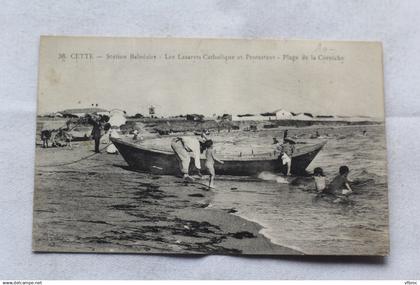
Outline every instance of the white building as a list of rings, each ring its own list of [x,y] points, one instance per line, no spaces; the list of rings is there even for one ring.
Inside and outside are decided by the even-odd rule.
[[[63,114],[70,114],[78,117],[82,117],[86,115],[87,114],[91,114],[95,113],[99,115],[109,115],[109,111],[101,108],[97,108],[91,107],[93,108],[86,108],[68,109],[61,112]]]
[[[283,109],[279,109],[277,110],[276,110],[272,113],[275,113],[275,117],[277,120],[292,119],[293,119],[293,114],[290,112]]]
[[[313,118],[312,117],[307,115],[303,113],[300,113],[293,117],[294,120],[313,120]]]
[[[293,119],[294,117],[292,113],[283,109],[279,109],[272,112],[270,112],[259,114],[255,114],[237,115],[233,115],[232,118],[233,121],[261,121],[278,120],[282,120]]]

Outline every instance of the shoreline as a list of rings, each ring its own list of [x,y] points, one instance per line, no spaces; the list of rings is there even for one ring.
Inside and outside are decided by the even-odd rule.
[[[260,228],[261,229],[257,232],[265,238],[271,243],[275,245],[290,249],[297,252],[302,255],[307,255],[310,253],[305,252],[301,249],[297,247],[285,245],[284,244],[276,243],[273,239],[275,238],[271,236],[265,231],[268,231],[269,230],[266,226],[262,225],[260,221],[246,217],[247,216],[243,214],[239,212],[240,213],[235,213],[234,215],[246,220],[249,222],[257,224]]]
[[[129,169],[122,156],[105,154],[96,155],[93,151],[93,141],[75,142],[72,149],[66,148],[44,149],[36,146],[36,190],[34,208],[34,251],[73,252],[104,252],[174,254],[252,254],[269,251],[265,254],[313,255],[336,254],[384,255],[388,253],[386,220],[381,218],[386,215],[386,182],[381,168],[368,171],[366,167],[372,164],[372,160],[383,156],[384,145],[377,151],[378,144],[383,136],[383,126],[367,128],[367,135],[362,128],[343,127],[327,133],[319,131],[320,135],[330,139],[328,152],[321,153],[316,164],[325,166],[326,174],[332,178],[342,161],[351,160],[365,166],[353,169],[362,184],[350,204],[336,204],[322,199],[314,201],[306,191],[297,191],[274,182],[266,183],[254,178],[222,176],[217,177],[217,188],[211,191],[201,183],[187,185],[178,177],[136,172]],[[274,135],[245,134],[241,138],[235,133],[225,139],[234,148],[242,147],[247,140],[266,146]],[[289,132],[290,135],[305,139],[311,135],[308,131],[311,127]],[[348,151],[364,142],[369,143],[362,153],[351,155]],[[248,233],[236,234],[241,231],[230,231],[231,224],[245,224]],[[379,200],[372,210],[366,211],[365,205],[371,203],[372,199]],[[360,221],[357,225],[353,223],[354,217],[348,216],[348,211],[354,211]],[[245,240],[251,244],[245,249],[255,248],[259,250],[240,251]],[[327,230],[311,232],[316,228]],[[350,223],[344,228],[340,225],[344,223]],[[369,155],[372,151],[376,156]]]
[[[75,155],[84,156],[91,153],[93,146],[92,142],[82,142],[74,145],[73,149],[54,148],[46,149],[36,147],[36,175],[34,199],[33,244],[33,252],[85,252],[108,253],[188,254],[193,255],[224,254],[234,255],[238,254],[253,255],[261,254],[276,255],[300,255],[304,253],[274,243],[261,233],[263,226],[240,216],[229,213],[229,209],[216,209],[208,207],[215,193],[196,183],[183,183],[181,178],[171,176],[159,175],[129,171],[121,156],[103,153],[70,165],[42,167],[47,162],[51,163],[58,162],[63,163],[74,160]]]
[[[225,212],[221,210],[208,209],[204,209],[202,214],[195,212],[193,216],[189,214],[180,214],[188,221],[192,221],[204,223],[209,223],[211,227],[219,227],[223,230],[231,226],[224,222],[217,222],[216,219],[227,221],[234,221],[246,230],[239,231],[232,234],[228,233],[227,237],[219,244],[223,250],[219,251],[206,252],[192,251],[180,251],[172,252],[153,250],[141,252],[128,249],[121,249],[107,248],[97,249],[93,247],[83,248],[59,247],[40,246],[33,243],[32,252],[37,253],[101,253],[105,254],[109,253],[124,254],[142,254],[165,255],[186,255],[195,256],[218,255],[269,255],[273,256],[280,255],[305,255],[305,253],[293,248],[277,244],[273,242],[260,231],[264,228],[256,222],[248,220],[242,217]],[[215,217],[209,218],[210,214]]]

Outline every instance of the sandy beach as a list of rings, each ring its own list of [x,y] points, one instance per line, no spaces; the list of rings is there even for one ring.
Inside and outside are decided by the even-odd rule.
[[[215,209],[209,206],[215,193],[200,184],[184,184],[181,178],[170,176],[158,176],[129,170],[121,156],[104,153],[94,155],[92,141],[84,142],[74,143],[72,148],[52,148],[44,149],[37,146],[36,191],[34,202],[34,230],[33,251],[84,252],[88,251],[103,252],[111,252],[174,253],[201,254],[205,253],[242,254],[300,254],[300,252],[271,243],[260,231],[262,226],[233,214],[233,208]],[[89,158],[78,161],[85,157]]]
[[[132,171],[120,154],[106,154],[106,142],[101,144],[102,152],[95,155],[92,141],[73,142],[72,148],[36,148],[36,191],[34,197],[34,234],[33,247],[34,251],[122,252],[193,254],[256,254],[289,255],[301,254],[336,255],[386,255],[388,251],[388,225],[384,133],[383,125],[342,127],[306,127],[289,129],[289,134],[304,145],[326,140],[327,144],[306,170],[310,173],[317,166],[322,166],[329,182],[336,175],[340,165],[348,164],[351,170],[352,186],[355,192],[343,203],[335,203],[333,199],[327,197],[319,199],[308,177],[294,177],[285,184],[284,179],[270,172],[266,177],[246,177],[221,175],[216,177],[216,189],[209,190],[206,186],[207,180],[198,180],[194,183],[184,183],[180,177]],[[282,128],[264,131],[252,132],[234,131],[211,134],[216,150],[222,153],[259,153],[272,147],[272,137],[282,135]],[[159,136],[154,139],[148,138],[137,143],[147,146],[170,150],[171,136]],[[316,132],[321,137],[312,138]]]

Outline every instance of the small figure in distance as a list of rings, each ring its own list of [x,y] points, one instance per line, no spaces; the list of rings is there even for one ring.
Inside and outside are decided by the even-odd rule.
[[[279,141],[276,137],[273,137],[273,143],[271,144],[275,145],[275,151],[276,151],[280,152],[282,148],[282,143],[280,142]]]
[[[286,129],[283,134],[283,140],[287,138],[288,136],[288,130]]]
[[[42,146],[43,148],[47,148],[49,147],[48,143],[51,138],[51,131],[49,130],[42,130],[41,133]]]
[[[133,132],[133,140],[136,141],[138,140],[138,135],[139,133],[137,129],[134,129]]]

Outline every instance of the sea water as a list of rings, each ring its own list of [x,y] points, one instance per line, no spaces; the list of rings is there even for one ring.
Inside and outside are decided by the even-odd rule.
[[[316,191],[303,191],[298,184],[294,186],[276,182],[276,180],[245,183],[229,183],[231,190],[224,187],[217,188],[213,206],[220,209],[232,207],[239,211],[235,214],[258,223],[264,228],[260,231],[274,243],[296,249],[308,254],[386,254],[388,243],[388,213],[385,136],[383,124],[375,126],[363,126],[328,128],[318,129],[318,135],[328,143],[307,168],[309,173],[316,167],[322,167],[329,182],[336,176],[341,165],[347,165],[350,169],[349,179],[354,180],[353,187],[354,193],[348,200],[340,201],[329,198],[318,198]],[[235,137],[236,144],[250,145],[260,140],[262,146],[274,137],[283,135],[281,130],[257,132]],[[289,135],[304,139],[314,135],[317,130],[289,130]],[[225,186],[225,182],[228,178],[216,177],[216,186],[220,178],[220,185]],[[307,144],[312,140],[306,139]]]
[[[343,201],[337,201],[333,198],[319,198],[309,177],[301,183],[305,185],[285,183],[285,179],[278,174],[264,173],[260,178],[269,177],[265,180],[254,177],[239,177],[217,176],[215,194],[211,207],[222,209],[235,209],[237,215],[260,224],[264,228],[260,231],[274,243],[292,248],[308,254],[350,254],[386,254],[388,245],[388,213],[385,136],[384,125],[372,125],[368,126],[349,126],[296,128],[288,130],[288,135],[298,142],[296,147],[321,141],[327,141],[326,145],[307,168],[309,174],[316,167],[322,167],[329,182],[336,176],[341,165],[347,165],[350,169],[349,179],[354,181],[352,185],[354,192],[349,198]],[[273,136],[281,140],[285,129],[276,129],[253,132],[239,131],[213,133],[209,136],[214,142],[216,154],[226,154],[240,156],[265,153],[274,153]],[[165,146],[169,149],[169,137],[153,140],[153,145]]]

